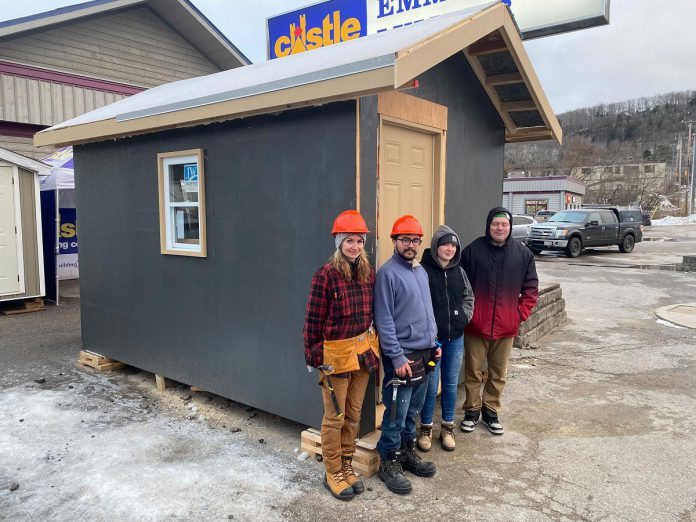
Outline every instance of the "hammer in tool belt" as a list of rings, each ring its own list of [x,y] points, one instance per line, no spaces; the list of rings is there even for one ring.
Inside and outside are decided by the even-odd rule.
[[[407,381],[395,377],[387,383],[387,386],[392,386],[392,402],[390,416],[390,424],[395,424],[396,416],[396,404],[398,387],[402,385],[406,385]]]
[[[324,374],[331,398],[337,417],[341,417],[344,415],[339,406],[331,380],[329,374],[333,373],[334,369],[332,365],[322,365],[317,368],[322,371]]]

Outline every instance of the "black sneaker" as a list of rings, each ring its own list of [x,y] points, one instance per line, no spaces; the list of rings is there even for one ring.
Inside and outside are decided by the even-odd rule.
[[[461,422],[460,427],[461,431],[468,433],[474,431],[475,427],[478,423],[480,419],[480,410],[466,410],[464,420]]]
[[[497,413],[489,409],[484,407],[482,410],[482,420],[483,424],[487,427],[490,432],[496,435],[501,435],[504,433],[504,429],[502,425],[499,421]]]
[[[422,460],[415,450],[416,446],[416,438],[406,443],[406,444],[401,450],[401,463],[403,470],[408,471],[417,476],[422,477],[430,477],[434,476],[436,472],[436,468],[434,463],[425,461]]]
[[[412,490],[411,482],[404,476],[400,458],[401,458],[400,452],[396,452],[387,459],[381,461],[378,473],[378,478],[383,481],[389,490],[394,493],[402,495],[410,493]]]

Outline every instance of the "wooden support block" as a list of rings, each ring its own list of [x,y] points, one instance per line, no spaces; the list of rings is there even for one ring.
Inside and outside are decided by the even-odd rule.
[[[192,386],[190,388],[191,393],[192,392],[200,392],[205,391],[198,387]]]
[[[376,405],[375,412],[375,429],[379,429],[381,426],[383,419],[384,412],[386,408],[387,407],[383,404],[385,403],[380,403]]]
[[[166,387],[165,377],[155,374],[156,383],[156,387],[158,391],[165,391]]]
[[[45,310],[44,301],[40,298],[34,298],[16,302],[16,301],[0,303],[1,307],[0,312],[5,315],[12,315]]]
[[[362,437],[357,440],[356,447],[359,447],[369,451],[376,449],[377,442],[378,442],[381,435],[381,431],[376,430]]]
[[[82,350],[79,355],[78,364],[90,367],[100,372],[110,371],[124,367],[125,364],[93,352]]]
[[[379,456],[376,450],[376,443],[379,437],[379,432],[373,432],[365,437],[361,438],[356,441],[356,449],[353,458],[353,466],[356,471],[365,477],[369,477],[377,473],[380,461]],[[318,455],[322,455],[321,440],[320,432],[315,429],[311,428],[302,432],[301,437],[301,449],[311,454]]]

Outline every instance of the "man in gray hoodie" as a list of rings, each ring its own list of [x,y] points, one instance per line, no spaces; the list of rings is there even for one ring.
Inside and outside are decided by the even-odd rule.
[[[423,406],[427,390],[428,371],[433,365],[428,364],[441,355],[436,345],[437,328],[432,306],[427,274],[416,258],[423,234],[422,227],[415,217],[407,215],[395,220],[391,235],[394,246],[394,255],[376,273],[373,304],[375,324],[379,334],[384,369],[383,396],[386,407],[382,423],[381,434],[377,447],[381,460],[378,476],[393,493],[406,494],[412,490],[411,482],[402,475],[404,470],[423,477],[432,477],[437,470],[432,462],[424,462],[416,452],[416,420]],[[407,382],[401,385],[394,384],[394,378]],[[396,399],[392,405],[393,392],[396,388]]]

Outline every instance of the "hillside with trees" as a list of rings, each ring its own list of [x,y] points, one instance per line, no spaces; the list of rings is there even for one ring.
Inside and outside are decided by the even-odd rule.
[[[564,131],[564,142],[561,147],[552,142],[539,142],[511,144],[506,147],[506,174],[512,170],[520,170],[548,175],[572,175],[588,185],[590,200],[596,184],[578,174],[581,167],[623,164],[630,162],[650,161],[667,163],[668,178],[675,172],[681,155],[682,173],[690,167],[689,146],[689,121],[693,121],[692,133],[696,133],[696,91],[684,91],[583,108],[558,115]],[[616,194],[615,198],[623,203],[633,197],[628,194]],[[678,191],[678,187],[668,183],[663,192]],[[659,199],[659,195],[654,194],[653,201]]]

